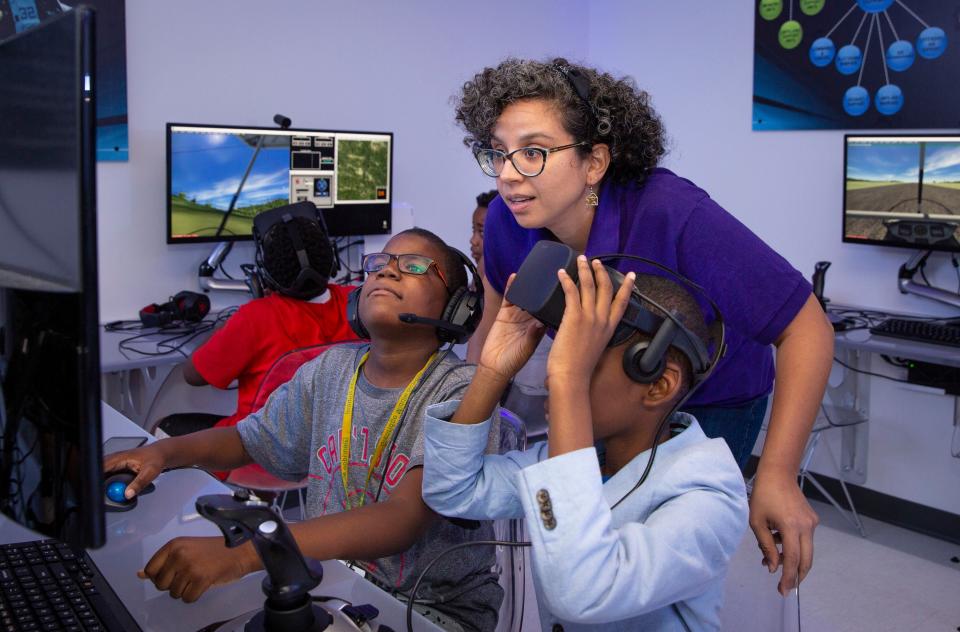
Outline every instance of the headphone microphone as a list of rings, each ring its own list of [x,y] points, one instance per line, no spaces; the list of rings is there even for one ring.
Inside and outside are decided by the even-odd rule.
[[[469,336],[470,332],[467,328],[450,323],[443,320],[424,317],[411,313],[400,313],[398,316],[400,321],[409,324],[422,324],[432,326],[437,328],[454,334],[457,336]]]

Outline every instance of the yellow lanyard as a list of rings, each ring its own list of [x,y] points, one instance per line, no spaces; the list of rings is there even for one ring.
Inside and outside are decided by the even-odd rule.
[[[422,377],[426,369],[433,361],[438,353],[434,352],[426,363],[405,388],[394,407],[386,425],[377,442],[375,451],[371,458],[363,488],[360,492],[360,499],[357,507],[362,506],[365,500],[366,490],[374,470],[378,465],[387,442],[389,438],[393,433],[408,403],[410,396]],[[352,510],[353,504],[349,487],[348,476],[350,457],[350,447],[352,435],[352,421],[356,384],[361,370],[369,355],[369,350],[362,357],[351,379],[342,419],[340,455],[341,474],[347,508]]]

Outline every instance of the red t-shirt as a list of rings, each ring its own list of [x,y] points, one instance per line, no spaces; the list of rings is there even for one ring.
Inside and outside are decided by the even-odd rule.
[[[325,303],[309,302],[274,293],[264,298],[254,300],[240,307],[210,339],[193,353],[192,360],[197,371],[210,385],[224,389],[236,378],[239,383],[237,412],[217,423],[217,427],[232,426],[254,411],[253,406],[261,382],[273,363],[283,354],[302,347],[356,339],[356,335],[349,326],[346,316],[347,296],[353,288],[330,284],[328,288],[331,297]]]

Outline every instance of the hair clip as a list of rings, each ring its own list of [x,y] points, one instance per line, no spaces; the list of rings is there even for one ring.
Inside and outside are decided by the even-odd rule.
[[[565,78],[575,93],[586,106],[593,117],[595,121],[599,121],[599,117],[589,98],[590,90],[590,85],[589,80],[586,75],[577,68],[567,65],[554,64],[553,68]]]

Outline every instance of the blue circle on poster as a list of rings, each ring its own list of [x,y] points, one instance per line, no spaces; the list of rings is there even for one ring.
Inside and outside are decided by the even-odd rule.
[[[850,75],[858,71],[862,62],[862,53],[856,45],[850,44],[842,47],[837,53],[835,63],[836,68],[841,74]]]
[[[877,91],[875,98],[875,107],[880,113],[888,116],[896,113],[902,108],[904,101],[903,93],[898,86],[891,84],[886,84]]]
[[[887,66],[892,70],[899,72],[905,71],[913,64],[915,57],[915,52],[912,43],[906,40],[899,40],[894,42],[888,47],[886,56],[887,60]]]
[[[945,51],[947,44],[947,39],[943,29],[936,27],[930,27],[923,30],[917,38],[917,53],[922,57],[929,59],[934,59],[939,57]]]
[[[843,100],[843,107],[847,114],[854,116],[859,116],[866,112],[870,104],[870,97],[868,91],[864,88],[860,86],[853,86],[846,91]]]
[[[815,66],[822,67],[828,66],[834,60],[835,50],[835,46],[831,39],[823,37],[815,40],[810,47],[809,56],[811,61]]]
[[[857,0],[857,3],[864,12],[869,13],[878,13],[884,11],[892,5],[894,0]]]

